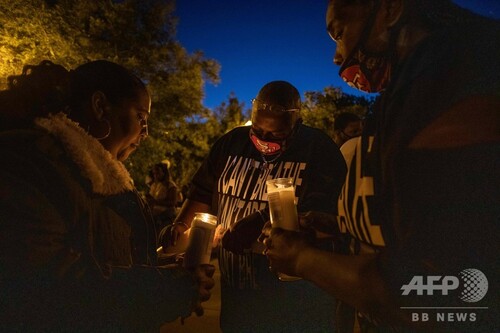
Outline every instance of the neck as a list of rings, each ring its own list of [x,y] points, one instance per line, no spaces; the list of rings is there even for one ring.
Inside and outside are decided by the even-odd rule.
[[[266,158],[266,155],[261,154],[261,156],[263,163],[261,167],[262,170],[265,170],[270,168],[270,164],[275,162],[281,157],[282,153],[282,151],[281,150],[278,154],[274,155],[273,154],[271,158]]]
[[[397,50],[397,57],[398,62],[400,62],[410,55],[418,44],[429,35],[429,32],[421,28],[405,25],[407,26],[402,27],[399,33],[396,46]]]

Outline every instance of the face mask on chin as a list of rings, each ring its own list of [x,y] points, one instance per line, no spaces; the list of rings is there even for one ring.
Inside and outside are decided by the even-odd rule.
[[[364,53],[361,48],[357,48],[353,55],[352,53],[344,63],[339,71],[340,76],[349,86],[368,93],[375,93],[383,91],[387,86],[390,80],[392,66],[389,59],[386,55],[376,56],[369,56]]]
[[[374,9],[370,16],[357,44],[343,63],[339,71],[339,75],[349,86],[368,93],[376,93],[385,90],[390,80],[392,71],[392,51],[395,46],[395,32],[393,32],[389,43],[389,47],[387,51],[379,53],[370,53],[365,51],[365,44],[373,27],[379,8],[379,3]]]

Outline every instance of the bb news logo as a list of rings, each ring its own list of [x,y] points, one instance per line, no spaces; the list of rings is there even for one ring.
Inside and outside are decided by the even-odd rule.
[[[434,316],[434,320],[443,322],[460,321],[476,321],[476,310],[480,310],[489,309],[486,307],[478,307],[476,303],[482,300],[488,292],[488,280],[484,273],[477,269],[471,268],[462,270],[457,276],[414,276],[410,282],[401,287],[403,296],[413,295],[422,296],[443,296],[452,298],[457,297],[463,301],[464,306],[458,306],[450,307],[429,305],[425,307],[401,307],[401,309],[406,309],[419,310],[419,312],[412,312],[412,321],[429,321]],[[431,313],[424,311],[433,310]],[[429,301],[432,301],[432,297],[429,297]]]

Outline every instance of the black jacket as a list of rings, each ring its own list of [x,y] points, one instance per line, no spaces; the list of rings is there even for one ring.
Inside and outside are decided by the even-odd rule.
[[[190,313],[191,303],[196,294],[195,284],[190,274],[180,268],[160,268],[152,266],[155,262],[156,236],[149,213],[132,185],[129,174],[121,163],[113,159],[95,139],[91,138],[80,128],[62,115],[38,121],[39,129],[8,131],[0,134],[0,151],[2,156],[0,184],[0,331],[5,332],[88,332],[104,331],[141,332],[158,328],[162,323]]]

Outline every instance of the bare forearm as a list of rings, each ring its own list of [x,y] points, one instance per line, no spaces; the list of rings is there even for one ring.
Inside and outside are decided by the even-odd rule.
[[[392,322],[401,320],[396,304],[391,298],[386,282],[383,279],[377,266],[377,255],[361,255],[355,256],[339,255],[317,249],[312,247],[308,247],[302,252],[297,261],[296,268],[297,273],[305,279],[312,282],[338,299],[342,300],[363,312],[374,314],[381,319]]]
[[[175,221],[176,222],[180,222],[185,223],[189,227],[195,215],[195,213],[200,212],[211,213],[211,209],[210,206],[204,203],[188,199],[186,199]]]

